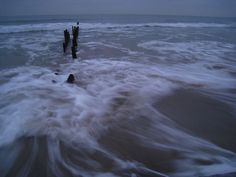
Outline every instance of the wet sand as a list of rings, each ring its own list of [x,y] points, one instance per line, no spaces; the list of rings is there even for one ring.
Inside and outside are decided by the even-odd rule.
[[[150,170],[150,172],[146,171],[135,171],[135,175],[148,176],[160,176],[151,172],[151,170],[159,172],[164,174],[173,172],[176,170],[174,164],[171,163],[182,156],[176,151],[172,150],[167,150],[159,149],[143,142],[143,137],[146,137],[145,133],[152,127],[151,122],[149,122],[147,117],[140,117],[137,119],[129,120],[118,122],[113,126],[108,129],[106,133],[100,138],[99,142],[104,148],[113,153],[118,157],[125,160],[132,162],[136,162],[142,164]]]
[[[48,176],[48,162],[47,141],[46,137],[30,137],[26,138],[21,138],[11,144],[4,146],[0,148],[0,165],[1,163],[0,170],[0,176],[12,177],[28,175],[29,176],[40,177],[44,176]]]
[[[218,175],[208,176],[209,177],[235,177],[236,175],[236,173],[229,173],[227,174]]]
[[[79,174],[81,170],[87,170],[92,173],[87,175],[89,176],[98,175],[95,173],[103,173],[104,176],[109,176],[109,171],[118,176],[127,177],[133,176],[131,175],[134,174],[138,177],[163,177],[163,175],[159,175],[154,172],[148,170],[144,168],[127,168],[127,170],[123,169],[116,168],[116,161],[110,157],[106,154],[100,151],[92,151],[85,148],[71,147],[65,144],[61,141],[59,141],[59,151],[62,157],[65,161],[61,161],[60,162],[60,158],[56,159],[50,158],[49,152],[54,140],[53,140],[45,136],[41,137],[32,137],[22,138],[11,144],[0,148],[0,167],[1,177],[31,176],[38,177],[55,177],[59,176],[74,177],[82,177],[84,176]],[[138,152],[140,153],[135,155],[140,158],[143,158],[144,162],[151,158],[149,161],[151,163],[155,156],[151,157],[153,155],[158,152],[151,151],[148,153],[142,153],[143,151]],[[64,162],[67,164],[71,163],[76,165],[78,172],[74,173],[70,171],[64,166]],[[127,160],[132,160],[128,158],[132,156],[139,150],[133,149],[133,153],[125,148],[124,149],[128,155],[129,152],[131,156],[127,156]],[[120,145],[114,149],[120,150]],[[131,144],[130,148],[133,147],[137,144]],[[138,147],[136,147],[140,150],[144,150]]]
[[[236,114],[235,116],[233,108],[221,101],[215,99],[195,90],[183,90],[176,90],[173,94],[166,97],[157,102],[155,106],[160,112],[170,118],[174,121],[184,129],[194,135],[210,141],[215,144],[223,148],[231,151],[236,152],[236,143],[235,139],[236,131]]]

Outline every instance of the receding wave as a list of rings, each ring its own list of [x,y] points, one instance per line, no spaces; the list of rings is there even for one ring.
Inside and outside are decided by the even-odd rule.
[[[181,129],[172,121],[160,112],[153,102],[170,93],[177,87],[178,83],[167,79],[155,66],[136,64],[124,61],[95,60],[64,64],[59,67],[60,72],[56,75],[49,69],[38,67],[24,67],[3,71],[2,77],[10,81],[1,85],[1,94],[2,108],[0,112],[1,127],[0,142],[2,160],[9,159],[8,163],[4,165],[3,174],[8,174],[9,170],[20,164],[14,164],[14,159],[23,156],[22,170],[12,172],[16,176],[22,173],[26,176],[32,176],[30,170],[34,168],[34,163],[40,156],[49,163],[45,165],[54,176],[82,176],[86,177],[95,176],[133,176],[146,174],[163,177],[169,174],[175,176],[193,176],[197,173],[191,170],[198,167],[200,172],[209,175],[222,172],[223,168],[230,172],[234,170],[235,164],[228,161],[236,154],[216,146],[211,143],[187,133]],[[73,86],[65,83],[68,71],[73,71],[78,81]],[[200,164],[210,164],[211,168],[218,169],[213,172],[206,166]],[[107,173],[107,168],[115,169],[111,173]],[[189,140],[185,143],[179,142],[180,139]],[[7,148],[11,143],[17,143],[11,148]],[[42,156],[46,150],[48,156]],[[157,166],[151,162],[156,160]],[[145,156],[139,155],[146,151]],[[11,158],[6,154],[13,154]],[[30,152],[30,156],[25,155]],[[183,172],[183,167],[187,167]]]

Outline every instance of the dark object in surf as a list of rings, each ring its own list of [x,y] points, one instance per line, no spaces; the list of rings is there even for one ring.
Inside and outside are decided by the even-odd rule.
[[[72,41],[72,45],[71,49],[72,53],[72,57],[73,59],[77,58],[76,53],[78,45],[78,39],[79,27],[77,26],[72,26],[72,34],[73,36]]]
[[[68,30],[66,29],[64,32],[65,42],[67,46],[70,40],[70,34]]]
[[[66,46],[64,41],[63,43],[63,51],[65,54],[66,50]]]
[[[77,58],[76,51],[76,50],[75,46],[72,46],[71,48],[72,54],[72,58],[75,59]]]
[[[73,47],[77,47],[78,46],[76,38],[73,37],[72,44],[73,42]]]
[[[70,74],[67,79],[67,83],[72,83],[70,84],[74,83],[75,79],[75,78],[73,74]]]
[[[79,31],[79,27],[77,26],[72,26],[72,32],[73,38],[77,39],[78,37]]]
[[[63,50],[65,54],[66,50],[66,49],[70,41],[70,34],[67,29],[65,30],[64,31],[64,37]]]
[[[73,40],[72,38],[73,42],[73,46],[77,46],[77,42],[79,33],[79,27],[77,26],[72,26],[72,30]]]

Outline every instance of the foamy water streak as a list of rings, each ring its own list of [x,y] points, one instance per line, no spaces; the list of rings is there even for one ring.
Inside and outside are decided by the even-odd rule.
[[[151,147],[158,150],[171,151],[176,151],[186,158],[178,159],[173,159],[172,163],[189,165],[183,174],[180,166],[176,176],[187,176],[195,173],[191,170],[195,168],[196,164],[188,162],[197,158],[208,160],[214,158],[220,163],[212,163],[212,168],[220,170],[207,170],[209,167],[199,167],[198,170],[205,174],[224,173],[226,168],[228,172],[234,171],[235,165],[227,159],[236,155],[220,148],[206,141],[187,134],[176,127],[175,123],[159,113],[156,109],[152,107],[153,98],[157,99],[171,92],[174,88],[178,87],[178,80],[175,81],[165,77],[156,67],[148,65],[136,64],[129,62],[99,59],[65,64],[61,66],[59,75],[55,75],[52,70],[46,68],[36,67],[23,67],[4,71],[1,77],[6,79],[5,83],[1,85],[1,103],[2,108],[0,111],[1,130],[0,137],[1,147],[13,142],[17,139],[24,137],[37,136],[46,136],[53,140],[48,142],[49,163],[51,171],[57,176],[64,176],[60,167],[61,165],[75,175],[90,176],[102,175],[106,176],[116,176],[121,172],[109,173],[104,173],[102,168],[98,167],[101,171],[97,173],[93,172],[88,172],[69,159],[65,158],[61,151],[62,146],[60,145],[59,140],[65,143],[65,149],[72,148],[80,154],[96,152],[103,154],[104,158],[113,159],[115,165],[119,170],[132,169],[142,169],[144,164],[128,163],[123,160],[118,158],[115,153],[109,151],[100,144],[100,138],[106,136],[106,131],[111,128],[116,129],[144,143],[146,147]],[[65,83],[68,71],[74,73],[76,77],[76,84],[72,85]],[[142,120],[145,117],[145,122],[152,124],[146,132],[140,131],[138,122]],[[118,125],[124,121],[129,121],[127,129],[124,129]],[[80,162],[82,163],[92,160],[89,156]],[[178,139],[189,139],[185,144],[181,143]],[[101,164],[97,166],[103,166],[102,162],[97,159],[96,162]],[[24,175],[30,174],[28,170],[24,170]],[[157,171],[153,173],[166,176]],[[33,154],[39,151],[33,150]],[[26,165],[26,168],[31,168]]]
[[[231,25],[224,24],[210,23],[181,23],[177,22],[179,23],[149,23],[131,24],[122,24],[102,23],[86,24],[88,23],[83,24],[83,26],[85,29],[96,28],[119,28],[138,27],[164,27],[189,28],[215,28],[213,27],[220,28],[231,27]]]
[[[0,25],[0,33],[11,33],[28,32],[37,32],[50,31],[59,30],[63,29],[68,26],[69,27],[70,27],[75,24],[74,23],[70,23],[69,22],[65,23],[47,23],[31,24],[13,25]]]
[[[74,116],[79,119],[87,121],[83,116],[87,117],[96,114],[96,117],[102,116],[106,111],[108,102],[115,96],[117,91],[136,89],[139,85],[143,87],[150,82],[149,78],[145,75],[141,77],[136,78],[137,71],[132,71],[132,68],[126,67],[127,63],[111,62],[100,64],[100,62],[92,61],[96,63],[91,66],[88,64],[82,64],[78,67],[85,67],[88,69],[80,71],[77,75],[80,83],[80,78],[82,83],[81,87],[72,86],[65,83],[67,76],[67,72],[72,71],[77,72],[77,64],[67,70],[64,68],[62,75],[58,76],[48,69],[31,67],[21,68],[5,73],[4,76],[8,77],[14,76],[11,81],[2,85],[1,89],[2,101],[4,100],[3,105],[7,105],[12,102],[11,98],[16,99],[11,107],[6,106],[1,109],[3,115],[11,112],[16,116],[15,124],[19,118],[20,123],[25,124],[32,115],[28,115],[27,106],[34,105],[32,112],[39,110],[49,109],[49,107],[44,105],[44,103],[49,103],[53,107],[54,102],[62,106],[58,111],[58,115],[62,114],[62,118],[70,115],[71,113],[70,106],[75,105],[75,111]],[[167,91],[168,87],[157,82],[150,85],[150,86],[159,90]],[[48,114],[55,114],[45,111],[40,112],[39,117],[48,117]],[[119,65],[123,70],[128,69],[127,73],[125,73],[121,70],[111,71]],[[7,135],[13,134],[15,133],[6,130]],[[11,138],[7,137],[5,141],[9,141],[15,137],[14,136]],[[4,144],[4,133],[2,137],[1,143]],[[94,68],[99,66],[100,70],[94,71]],[[21,135],[21,133],[16,130],[16,136]],[[91,112],[90,107],[93,107],[95,112]],[[22,117],[25,117],[25,122],[22,122]],[[15,126],[24,131],[26,131],[19,126]],[[97,74],[102,75],[98,78],[96,78]],[[17,73],[28,73],[22,75]],[[110,71],[112,75],[107,75]],[[53,79],[56,83],[56,84],[52,82]],[[7,119],[2,118],[5,122]],[[132,73],[128,73],[130,69]],[[103,89],[103,93],[99,91]],[[35,128],[34,132],[39,128]],[[83,109],[88,109],[87,112]],[[37,102],[41,103],[43,104],[37,104]],[[143,90],[145,93],[146,88]],[[19,99],[15,96],[18,95]],[[126,82],[129,82],[128,86]],[[4,126],[2,130],[5,130]],[[83,71],[86,72],[84,75]],[[37,118],[37,116],[33,118]]]

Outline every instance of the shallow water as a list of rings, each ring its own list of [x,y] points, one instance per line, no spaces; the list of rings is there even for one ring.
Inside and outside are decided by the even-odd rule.
[[[236,123],[236,106],[235,83],[236,71],[236,23],[235,19],[145,16],[100,16],[96,17],[82,16],[81,18],[71,17],[67,19],[49,19],[26,19],[22,21],[9,19],[0,22],[0,65],[1,69],[0,84],[0,176],[126,176],[206,176],[236,172],[236,146],[234,142]],[[63,30],[73,25],[72,19],[80,20],[79,48],[77,60],[72,60],[70,52],[62,53]],[[75,74],[75,84],[69,84],[65,82],[70,73]]]

